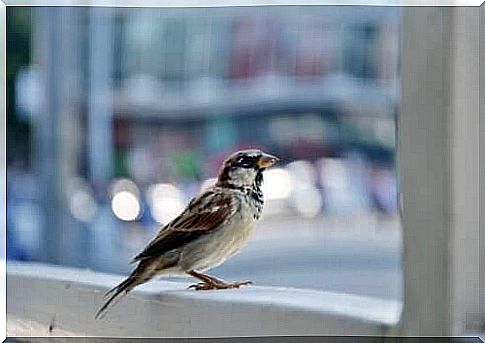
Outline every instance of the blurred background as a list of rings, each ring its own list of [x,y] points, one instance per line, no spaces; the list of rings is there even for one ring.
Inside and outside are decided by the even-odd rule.
[[[223,157],[238,149],[255,147],[277,155],[283,160],[277,167],[266,172],[264,190],[266,201],[263,218],[252,241],[240,254],[211,272],[226,279],[250,279],[257,285],[302,287],[397,299],[401,299],[402,283],[400,260],[401,241],[396,170],[396,123],[399,88],[399,8],[343,6],[204,8],[195,9],[7,7],[7,259],[12,260],[39,261],[109,272],[129,273],[129,261],[163,225],[180,213],[189,199],[214,182]]]

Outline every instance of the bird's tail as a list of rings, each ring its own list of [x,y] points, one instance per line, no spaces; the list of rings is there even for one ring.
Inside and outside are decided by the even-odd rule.
[[[153,277],[156,271],[150,268],[150,263],[145,263],[141,262],[138,266],[127,278],[118,285],[107,292],[104,296],[108,298],[102,307],[98,311],[95,316],[96,320],[102,318],[113,301],[126,295],[130,291],[137,286],[147,281]]]
[[[113,301],[125,295],[140,283],[137,277],[132,274],[122,282],[118,285],[110,290],[105,294],[105,297],[109,297],[102,307],[97,311],[95,318],[99,319],[103,317],[106,311]]]

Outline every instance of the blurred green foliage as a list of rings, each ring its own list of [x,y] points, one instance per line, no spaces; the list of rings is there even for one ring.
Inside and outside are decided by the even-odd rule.
[[[181,178],[201,180],[200,161],[196,152],[192,151],[184,151],[176,154],[172,156],[173,175],[178,175]]]
[[[6,43],[7,67],[6,73],[7,79],[7,163],[10,165],[14,163],[28,166],[30,159],[30,123],[20,119],[17,115],[15,101],[15,78],[20,69],[30,64],[32,11],[29,7],[7,7],[7,16],[6,25],[7,39]],[[15,156],[16,160],[12,160]]]

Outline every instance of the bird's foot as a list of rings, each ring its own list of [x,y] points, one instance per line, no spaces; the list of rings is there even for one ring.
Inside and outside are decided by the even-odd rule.
[[[248,286],[252,284],[252,282],[251,281],[229,282],[231,283],[220,281],[218,282],[202,282],[195,284],[192,285],[188,287],[189,289],[200,290],[207,290],[226,289],[230,289],[239,288],[242,286]]]

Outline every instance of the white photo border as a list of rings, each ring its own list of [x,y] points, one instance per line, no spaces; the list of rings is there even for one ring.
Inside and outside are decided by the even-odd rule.
[[[368,0],[341,1],[309,0],[296,1],[292,0],[0,0],[0,66],[1,70],[0,77],[0,110],[3,114],[3,119],[0,125],[0,136],[2,137],[3,149],[1,149],[1,162],[0,173],[3,179],[0,196],[2,222],[0,226],[0,277],[2,281],[0,285],[0,341],[4,341],[6,337],[6,212],[6,179],[7,175],[6,156],[6,19],[8,6],[89,6],[112,7],[163,7],[167,8],[184,7],[207,7],[260,6],[335,5],[344,6],[362,5],[369,6],[404,6],[408,7],[421,6],[455,6],[480,7],[485,0],[382,0],[378,1]]]

